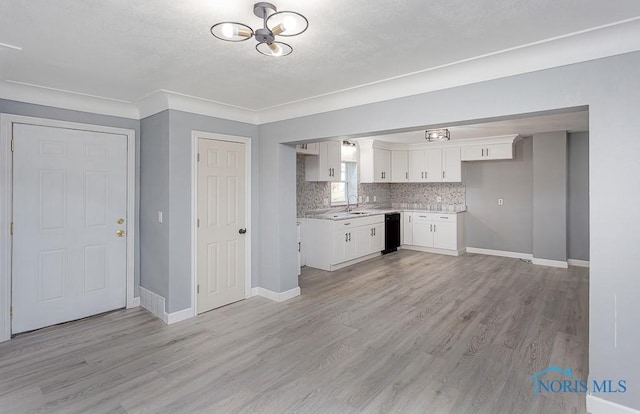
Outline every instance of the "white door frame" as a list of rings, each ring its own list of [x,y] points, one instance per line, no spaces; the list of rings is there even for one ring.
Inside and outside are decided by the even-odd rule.
[[[197,163],[198,145],[198,139],[205,139],[241,143],[245,144],[246,188],[246,199],[245,220],[247,231],[247,235],[245,249],[245,299],[251,297],[251,247],[253,238],[253,234],[251,226],[251,138],[246,137],[221,134],[199,131],[192,131],[191,150],[191,162],[192,166],[191,177],[191,201],[192,205],[191,218],[191,227],[192,231],[191,240],[191,252],[192,256],[191,271],[191,281],[192,285],[191,300],[191,308],[195,317],[198,314],[197,309],[197,205],[198,200],[197,195],[197,176],[198,167]]]
[[[31,117],[11,114],[0,114],[0,264],[0,328],[0,342],[11,339],[11,319],[10,315],[11,299],[11,269],[12,247],[11,237],[9,228],[12,216],[12,195],[13,189],[11,141],[13,137],[13,124],[20,124],[71,129],[112,134],[123,135],[127,137],[127,186],[126,247],[126,308],[139,306],[140,299],[134,297],[134,277],[135,215],[135,130]]]

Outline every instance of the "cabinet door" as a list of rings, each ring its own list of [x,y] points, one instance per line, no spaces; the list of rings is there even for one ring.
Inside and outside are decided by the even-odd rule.
[[[461,147],[461,161],[471,161],[482,160],[486,158],[484,158],[485,146],[479,145],[470,145]]]
[[[391,163],[390,158],[391,155],[389,150],[374,148],[374,182],[391,182],[390,167]]]
[[[443,176],[443,182],[462,182],[461,171],[461,159],[460,148],[446,148],[442,150]]]
[[[495,160],[502,159],[513,159],[513,144],[492,144],[485,146],[485,159]]]
[[[407,212],[403,212],[403,236],[402,245],[413,245],[413,213]]]
[[[339,142],[332,141],[330,142],[320,143],[326,146],[326,170],[330,175],[328,181],[341,181],[341,143]]]
[[[442,150],[438,149],[436,150],[426,150],[425,160],[426,166],[426,173],[425,177],[427,182],[443,182],[442,173]]]
[[[363,226],[359,227],[350,229],[352,236],[352,242],[355,247],[355,257],[360,257],[365,256],[371,253],[371,244],[373,236],[373,226]]]
[[[433,225],[434,232],[433,233],[433,247],[442,249],[453,250],[457,250],[457,226],[455,222],[434,222]]]
[[[417,213],[413,215],[414,220],[413,225],[413,245],[417,246],[426,247],[433,247],[433,222],[429,219],[427,215]]]
[[[406,182],[409,180],[408,165],[408,151],[393,150],[391,153],[391,181],[397,183],[402,182]]]
[[[425,150],[410,150],[409,153],[409,182],[424,182],[425,180],[424,175],[426,171],[425,166]]]
[[[356,229],[351,228],[349,229],[343,229],[339,230],[334,233],[334,254],[332,264],[335,264],[350,260],[356,257],[356,241],[354,237]]]
[[[381,252],[385,247],[385,223],[380,223],[373,226],[372,227],[373,234],[372,234],[369,253],[374,253]]]

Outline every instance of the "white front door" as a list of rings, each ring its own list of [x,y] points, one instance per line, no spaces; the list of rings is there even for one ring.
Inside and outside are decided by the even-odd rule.
[[[13,211],[14,233],[13,239],[12,304],[13,310],[12,333],[19,333],[124,307],[126,303],[126,227],[124,220],[127,216],[127,136],[62,128],[14,124],[13,135],[15,146],[13,157]]]
[[[232,142],[204,139],[198,139],[198,152],[199,156],[197,184],[197,215],[198,219],[197,240],[197,312],[201,313],[245,298],[246,198],[246,167],[245,144]]]

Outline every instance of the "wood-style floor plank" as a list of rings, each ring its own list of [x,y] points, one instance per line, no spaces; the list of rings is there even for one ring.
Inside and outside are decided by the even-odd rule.
[[[121,310],[16,336],[13,340],[0,344],[0,413],[439,413],[585,413],[585,395],[534,395],[531,375],[551,364],[571,367],[581,378],[588,374],[588,269],[557,269],[535,266],[516,259],[476,255],[453,257],[408,251],[400,251],[331,273],[305,267],[299,280],[303,295],[280,304],[256,296],[168,327],[142,309]]]

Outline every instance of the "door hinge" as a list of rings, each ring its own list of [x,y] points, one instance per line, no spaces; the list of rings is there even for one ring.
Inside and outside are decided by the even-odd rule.
[[[200,220],[198,217],[197,222],[197,228],[201,227],[200,226]]]
[[[14,152],[15,148],[15,141],[13,138],[11,141],[11,151]]]
[[[198,283],[197,288],[197,294],[201,293],[200,292],[200,287]]]
[[[197,153],[197,162],[200,162],[200,153]]]
[[[14,224],[12,221],[10,224],[10,235],[13,235],[14,233]]]
[[[14,318],[13,317],[13,308],[11,305],[10,310],[10,319]]]

